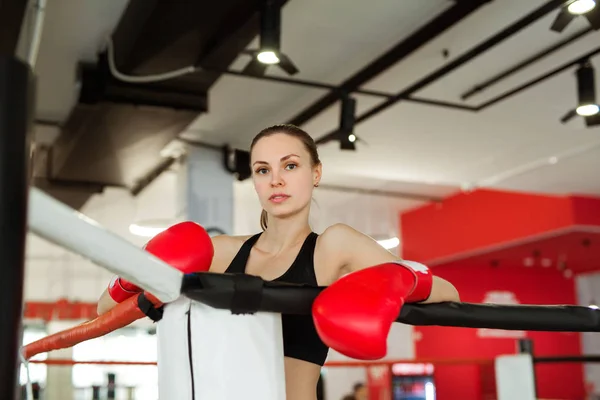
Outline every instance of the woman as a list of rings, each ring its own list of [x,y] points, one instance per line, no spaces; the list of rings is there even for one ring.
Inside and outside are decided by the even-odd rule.
[[[336,224],[329,227],[320,235],[313,233],[308,223],[313,189],[318,186],[323,172],[315,142],[306,132],[292,125],[276,125],[263,130],[253,140],[250,148],[253,183],[263,209],[260,221],[263,232],[250,236],[218,236],[213,238],[214,256],[210,272],[244,273],[259,276],[268,281],[279,281],[320,286],[328,286],[345,274],[375,265],[397,260],[396,256],[384,249],[371,238],[344,224]],[[319,338],[311,316],[282,315],[284,342],[286,392],[287,400],[315,400],[317,383],[329,349]],[[450,283],[434,276],[431,294],[425,302],[459,301],[458,291]],[[105,312],[116,304],[105,291],[99,302],[98,313]]]

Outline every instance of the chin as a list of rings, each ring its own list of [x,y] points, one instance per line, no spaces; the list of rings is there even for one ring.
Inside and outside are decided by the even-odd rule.
[[[296,215],[304,210],[307,206],[300,206],[292,204],[282,204],[284,205],[275,206],[271,205],[266,209],[268,213],[274,217],[284,219],[284,218]]]

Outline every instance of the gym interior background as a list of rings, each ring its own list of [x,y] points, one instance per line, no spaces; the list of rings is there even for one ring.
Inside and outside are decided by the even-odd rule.
[[[198,219],[218,233],[245,234],[258,232],[260,209],[248,176],[248,141],[263,127],[277,123],[294,123],[316,138],[324,167],[322,185],[317,189],[311,219],[315,232],[339,221],[367,233],[398,255],[425,263],[457,286],[464,301],[509,304],[596,304],[600,287],[600,121],[594,68],[600,64],[600,7],[579,15],[573,14],[574,0],[379,0],[372,2],[340,0],[226,0],[219,2],[171,2],[155,0],[80,1],[76,0],[5,0],[0,3],[1,51],[12,50],[23,60],[35,50],[36,98],[32,166],[33,184],[140,247],[153,233],[185,218]],[[332,351],[323,375],[323,397],[328,400],[342,399],[358,381],[392,388],[389,399],[430,399],[432,386],[437,399],[485,399],[493,393],[489,360],[501,354],[516,352],[519,340],[531,338],[536,356],[600,354],[600,342],[595,334],[523,332],[395,325],[390,338],[389,360],[400,360],[387,370],[343,364],[349,360]],[[40,386],[40,399],[156,399],[155,327],[145,320],[100,339],[38,357],[30,369],[31,379]],[[82,258],[31,235],[27,238],[24,344],[95,316],[95,302],[112,275]],[[539,398],[580,399],[600,397],[600,370],[592,363],[536,364],[537,389]],[[280,64],[261,64],[256,57],[269,44]],[[55,366],[51,360],[73,361]],[[41,26],[39,39],[32,34]]]

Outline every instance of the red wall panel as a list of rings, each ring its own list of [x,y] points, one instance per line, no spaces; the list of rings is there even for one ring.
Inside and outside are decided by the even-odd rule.
[[[573,222],[573,215],[570,198],[525,194],[487,190],[479,190],[471,193],[462,193],[444,200],[441,204],[432,204],[402,214],[400,218],[403,258],[425,262],[507,242],[570,226]]]
[[[480,267],[438,267],[434,269],[435,274],[452,282],[459,289],[462,301],[479,303],[490,301],[511,303],[512,300],[522,304],[576,304],[574,280],[564,278],[562,274],[555,270],[535,271],[521,267],[511,268],[495,268],[488,266]],[[536,355],[581,355],[580,335],[576,333],[494,331],[474,329],[439,327],[417,327],[416,358],[460,358],[465,359],[492,358],[502,354],[514,354],[517,350],[518,336],[525,336],[533,340]],[[582,399],[584,392],[582,364],[550,364],[536,366],[539,397],[555,399]],[[435,375],[438,391],[437,400],[450,400],[459,398],[482,399],[480,367],[472,364],[461,366],[437,366]]]

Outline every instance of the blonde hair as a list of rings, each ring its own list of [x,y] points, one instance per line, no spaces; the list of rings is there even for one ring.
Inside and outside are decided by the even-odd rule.
[[[297,126],[289,124],[281,124],[268,127],[259,132],[252,141],[250,148],[250,153],[256,144],[261,138],[270,136],[279,133],[285,134],[299,139],[303,144],[310,155],[311,159],[311,163],[313,167],[318,165],[321,163],[314,139],[306,132]],[[268,217],[267,213],[263,208],[260,218],[260,224],[263,231],[267,229]]]

